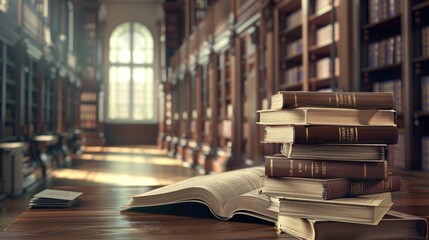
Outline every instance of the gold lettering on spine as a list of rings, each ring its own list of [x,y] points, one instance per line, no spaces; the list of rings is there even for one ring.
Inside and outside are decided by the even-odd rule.
[[[341,142],[342,140],[342,129],[340,126],[338,129],[339,136],[338,137],[338,141]]]
[[[321,170],[322,176],[327,177],[327,166],[325,161],[322,162]]]
[[[305,127],[306,135],[306,143],[310,142],[309,141],[309,134],[308,129],[309,128]]]
[[[353,105],[356,109],[357,105],[356,96],[353,92],[352,96],[353,100]]]
[[[295,161],[291,160],[290,161],[289,176],[294,176],[294,162]]]
[[[339,107],[356,107],[356,98],[355,94],[337,93],[335,93],[336,102],[336,106]]]
[[[358,140],[358,136],[357,127],[339,127],[338,130],[339,137],[338,140],[340,142],[357,142]]]
[[[355,127],[355,142],[358,142],[359,140],[359,138],[357,137],[359,137],[357,129],[357,127]]]
[[[339,98],[338,94],[335,94],[336,100],[336,104],[338,108],[339,106]]]
[[[314,176],[314,161],[311,161],[311,175],[313,179]]]
[[[367,166],[365,162],[364,165],[364,178],[367,178]]]
[[[355,196],[362,195],[363,193],[363,183],[359,181],[360,182],[351,182],[350,185],[350,194],[351,196]]]
[[[273,159],[270,159],[270,168],[271,176],[273,176]]]

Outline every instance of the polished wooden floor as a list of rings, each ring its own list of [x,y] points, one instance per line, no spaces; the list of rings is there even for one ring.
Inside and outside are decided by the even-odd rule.
[[[46,188],[51,188],[55,186],[90,186],[95,185],[118,186],[155,186],[168,184],[197,175],[194,171],[183,167],[181,161],[176,159],[170,158],[155,146],[133,147],[87,147],[84,153],[78,156],[73,157],[67,166],[55,169],[50,171],[47,178],[22,195],[18,197],[0,202],[0,231],[5,228],[20,214],[25,210],[32,195]]]

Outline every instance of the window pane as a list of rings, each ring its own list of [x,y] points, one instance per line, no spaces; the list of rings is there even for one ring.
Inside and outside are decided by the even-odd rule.
[[[152,64],[153,62],[153,40],[152,36],[150,32],[144,25],[137,23],[134,24],[133,43],[133,62],[143,64],[141,63]]]
[[[130,67],[118,67],[112,66],[114,67],[110,67],[109,78],[109,118],[114,119],[128,119],[130,116],[130,107],[129,109],[130,101]]]
[[[111,63],[130,63],[131,59],[131,23],[124,23],[115,28],[110,38],[109,47],[110,45],[109,59]]]
[[[154,109],[153,74],[153,69],[148,67],[140,67],[138,68],[134,68],[133,77],[133,103],[134,101],[133,110],[133,119],[138,120],[150,120],[154,118]]]
[[[154,120],[155,116],[154,81],[154,74],[152,65],[154,61],[154,43],[152,35],[148,28],[141,24],[128,22],[120,25],[112,32],[109,43],[109,58],[110,62],[108,94],[109,98],[108,114],[110,119],[117,120],[135,120],[139,121],[146,120]],[[139,66],[134,65],[139,63]]]

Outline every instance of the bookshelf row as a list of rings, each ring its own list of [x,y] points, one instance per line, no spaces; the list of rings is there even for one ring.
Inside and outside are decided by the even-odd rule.
[[[41,134],[47,132],[56,132],[59,128],[64,129],[79,127],[74,120],[75,113],[72,111],[79,102],[74,100],[74,95],[78,90],[77,86],[67,79],[60,79],[60,76],[54,77],[47,73],[52,70],[46,66],[46,62],[37,59],[27,54],[22,60],[17,57],[17,49],[25,49],[25,46],[20,45],[12,46],[3,41],[0,41],[0,48],[2,57],[1,68],[6,70],[0,77],[5,94],[0,99],[0,108],[5,110],[1,111],[0,140],[1,142],[23,140],[34,135]],[[56,111],[61,108],[61,113]],[[63,94],[57,94],[59,90]],[[21,71],[25,74],[19,75]]]
[[[277,151],[278,146],[262,146],[260,142],[264,132],[255,122],[259,119],[255,111],[268,108],[268,97],[279,90],[290,91],[363,91],[394,92],[400,132],[400,144],[390,147],[390,167],[410,170],[427,171],[427,153],[425,146],[428,137],[429,101],[428,73],[429,57],[429,21],[422,17],[429,12],[429,1],[370,0],[360,1],[327,0],[260,2],[246,3],[217,0],[209,3],[205,17],[195,25],[166,63],[167,69],[162,85],[162,102],[166,113],[161,116],[159,145],[172,155],[183,160],[187,165],[195,167],[203,172],[219,171],[261,164],[264,156]],[[184,15],[193,9],[184,8]]]
[[[0,80],[0,146],[0,154],[3,154],[1,163],[4,164],[7,155],[10,161],[18,161],[12,164],[16,169],[10,169],[3,166],[0,175],[0,198],[5,194],[11,194],[5,188],[12,183],[8,177],[12,173],[21,183],[20,189],[25,189],[45,175],[42,171],[60,164],[66,158],[62,146],[71,143],[70,139],[80,127],[80,95],[83,81],[81,77],[85,75],[85,80],[92,80],[89,75],[81,74],[79,69],[88,70],[76,64],[82,62],[88,67],[92,67],[97,64],[94,55],[89,56],[85,55],[77,56],[70,47],[85,44],[90,44],[92,48],[95,41],[87,41],[77,36],[81,32],[77,31],[76,37],[68,28],[74,26],[76,30],[86,29],[83,33],[88,34],[87,38],[94,40],[96,29],[85,21],[94,22],[98,18],[76,18],[75,24],[58,24],[62,22],[72,21],[71,15],[57,13],[63,11],[74,11],[70,3],[59,1],[24,1],[20,4],[16,1],[6,1],[7,10],[0,12]],[[18,158],[9,155],[10,151],[23,156]],[[76,152],[77,146],[74,141],[74,148],[69,151]],[[75,4],[75,10],[82,10],[79,5]],[[77,61],[78,56],[86,60]],[[52,9],[49,13],[42,9]],[[18,148],[22,148],[23,153],[19,153]],[[86,11],[78,11],[79,15]],[[85,120],[95,115],[91,114]],[[22,174],[23,179],[19,179]]]

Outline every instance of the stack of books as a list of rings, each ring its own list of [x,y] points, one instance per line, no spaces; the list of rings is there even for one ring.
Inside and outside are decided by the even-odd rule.
[[[80,201],[80,197],[82,194],[82,192],[78,192],[61,190],[50,189],[46,189],[38,193],[33,196],[29,203],[29,208],[68,208],[76,206]]]
[[[265,157],[265,176],[262,192],[277,201],[272,201],[279,209],[278,226],[281,231],[300,238],[309,239],[319,239],[315,226],[323,222],[332,222],[341,223],[349,229],[354,226],[361,231],[363,225],[378,225],[385,217],[393,203],[390,192],[399,191],[401,186],[401,179],[399,175],[390,175],[387,166],[387,144],[396,144],[398,137],[393,95],[389,93],[339,92],[278,92],[272,96],[270,109],[258,111],[260,119],[259,123],[265,127],[264,142],[278,144],[282,147],[279,154]]]

